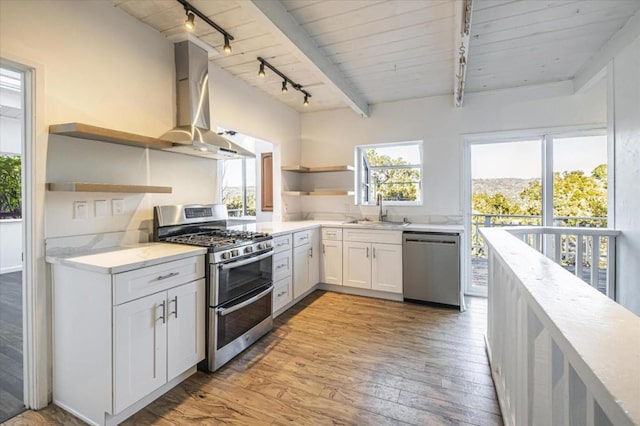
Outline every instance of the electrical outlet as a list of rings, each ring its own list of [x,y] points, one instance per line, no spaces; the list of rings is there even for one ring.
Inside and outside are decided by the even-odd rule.
[[[74,211],[74,219],[87,219],[88,217],[88,203],[85,201],[75,201],[73,205]]]
[[[122,199],[113,199],[112,202],[112,209],[113,215],[123,215],[124,213],[124,200]]]
[[[105,200],[95,200],[94,207],[94,208],[95,217],[104,217],[108,216],[108,208],[107,201]]]

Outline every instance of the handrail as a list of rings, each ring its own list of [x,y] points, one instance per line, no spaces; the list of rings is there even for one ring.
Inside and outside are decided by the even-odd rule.
[[[516,227],[509,227],[508,231],[514,234],[520,235],[525,234],[534,234],[573,235],[580,235],[601,236],[616,237],[620,235],[622,231],[606,228],[578,227],[559,227],[537,226],[518,226]]]
[[[488,246],[489,274],[488,326],[486,340],[493,378],[506,425],[537,424],[632,425],[640,422],[640,318],[589,286],[585,286],[579,279],[514,236],[511,229],[486,228],[481,231]]]

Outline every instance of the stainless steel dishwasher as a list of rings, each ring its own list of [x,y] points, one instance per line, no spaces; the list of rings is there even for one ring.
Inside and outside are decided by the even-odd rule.
[[[459,234],[406,231],[403,234],[403,298],[408,301],[427,302],[456,307],[461,307],[460,269]]]

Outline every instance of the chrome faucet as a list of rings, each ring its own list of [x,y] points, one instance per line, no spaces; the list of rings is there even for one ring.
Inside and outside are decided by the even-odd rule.
[[[383,212],[383,197],[381,193],[377,193],[377,199],[376,203],[379,207],[379,211],[378,220],[379,222],[383,222],[387,216],[387,214]]]

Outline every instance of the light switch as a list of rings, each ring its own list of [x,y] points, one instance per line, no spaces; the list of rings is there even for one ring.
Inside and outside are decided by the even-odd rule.
[[[124,213],[124,200],[120,199],[113,199],[112,202],[112,209],[113,215],[123,215]]]
[[[88,217],[88,203],[85,201],[75,201],[73,207],[74,205],[74,219],[87,219]]]
[[[94,213],[95,211],[95,217],[104,217],[108,216],[108,208],[107,201],[105,200],[95,200]]]

